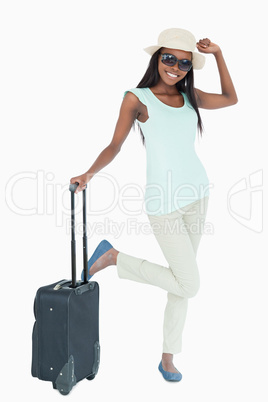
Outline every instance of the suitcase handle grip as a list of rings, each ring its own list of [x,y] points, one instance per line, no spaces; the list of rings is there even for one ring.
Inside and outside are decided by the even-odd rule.
[[[69,185],[69,190],[74,193],[75,193],[76,189],[78,188],[79,184],[80,183],[76,182],[74,183]],[[85,188],[87,188],[87,184],[86,183]]]
[[[75,209],[74,194],[80,183],[77,182],[69,185],[69,189],[71,193],[71,251],[72,273],[72,287],[75,288],[76,286],[76,253],[75,230]],[[83,191],[83,261],[84,283],[87,283],[88,272],[87,263],[88,265],[87,246],[87,234],[86,211],[86,188]]]
[[[78,188],[79,184],[80,183],[76,182],[74,183],[69,185],[69,190],[74,193],[75,193],[76,189]]]

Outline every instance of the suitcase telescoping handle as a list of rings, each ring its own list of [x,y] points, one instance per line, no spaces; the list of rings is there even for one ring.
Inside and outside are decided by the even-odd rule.
[[[75,288],[76,286],[76,252],[75,229],[75,208],[74,195],[76,190],[80,183],[70,184],[69,189],[71,193],[71,252],[72,274],[72,287]],[[88,262],[87,239],[87,234],[86,211],[86,188],[83,192],[83,261],[84,283],[88,282],[87,278],[88,278]]]

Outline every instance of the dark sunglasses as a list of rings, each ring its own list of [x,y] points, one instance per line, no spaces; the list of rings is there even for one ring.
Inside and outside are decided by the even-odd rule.
[[[173,66],[175,66],[178,62],[179,69],[183,71],[187,71],[188,73],[192,67],[192,62],[189,60],[185,59],[181,60],[177,59],[174,55],[166,53],[162,54],[161,55],[161,59],[162,63],[170,67]]]

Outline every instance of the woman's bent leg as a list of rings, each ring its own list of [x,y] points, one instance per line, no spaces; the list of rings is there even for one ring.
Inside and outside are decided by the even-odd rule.
[[[168,267],[153,263],[144,259],[131,256],[121,252],[117,256],[118,277],[157,286],[175,295],[185,298],[193,297],[197,292],[199,288],[199,275],[194,252],[189,236],[186,232],[181,233],[180,226],[183,226],[182,215],[176,211],[173,213],[162,216],[148,216],[157,240],[168,263]]]

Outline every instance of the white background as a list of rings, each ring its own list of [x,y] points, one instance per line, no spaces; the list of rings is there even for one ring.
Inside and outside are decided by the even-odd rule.
[[[68,183],[71,177],[85,172],[112,137],[124,91],[137,85],[146,70],[149,58],[142,48],[155,44],[159,33],[165,28],[180,27],[192,31],[197,39],[207,37],[221,46],[238,94],[239,103],[233,107],[215,111],[201,111],[205,129],[204,138],[195,145],[213,186],[207,220],[213,228],[213,233],[204,235],[199,250],[198,259],[201,275],[201,290],[190,302],[183,343],[183,352],[175,357],[175,364],[184,376],[180,384],[171,384],[164,381],[157,369],[161,357],[163,313],[166,301],[166,294],[159,289],[118,279],[114,266],[95,277],[101,288],[100,313],[101,364],[96,380],[80,382],[67,397],[94,400],[141,401],[178,399],[183,402],[252,400],[267,401],[267,267],[266,250],[267,226],[264,221],[265,189],[267,162],[267,149],[265,145],[267,113],[267,50],[266,10],[263,1],[247,2],[184,1],[172,0],[164,2],[137,0],[133,2],[118,0],[97,2],[76,0],[16,1],[1,1],[0,20],[1,140],[1,179],[3,192],[1,199],[2,270],[1,313],[1,387],[6,400],[28,397],[54,401],[63,398],[50,384],[31,377],[31,334],[34,321],[32,306],[37,288],[69,276],[70,264],[69,205]],[[147,219],[144,212],[130,217],[129,210],[141,209],[142,200],[126,201],[124,210],[118,205],[112,208],[113,188],[110,181],[100,176],[94,178],[88,193],[88,224],[99,223],[99,232],[91,230],[88,243],[90,255],[103,237],[121,251],[164,264],[165,260],[153,236],[140,228],[146,228]],[[102,172],[115,178],[119,190],[134,183],[142,189],[145,183],[145,152],[137,132],[131,131],[118,157]],[[195,74],[195,86],[207,92],[219,92],[220,84],[214,57],[208,54],[205,68]],[[120,237],[105,227],[105,220],[112,225],[123,225]],[[80,249],[82,240],[77,236],[78,267],[82,264]],[[99,215],[92,212],[103,208],[107,210]]]

